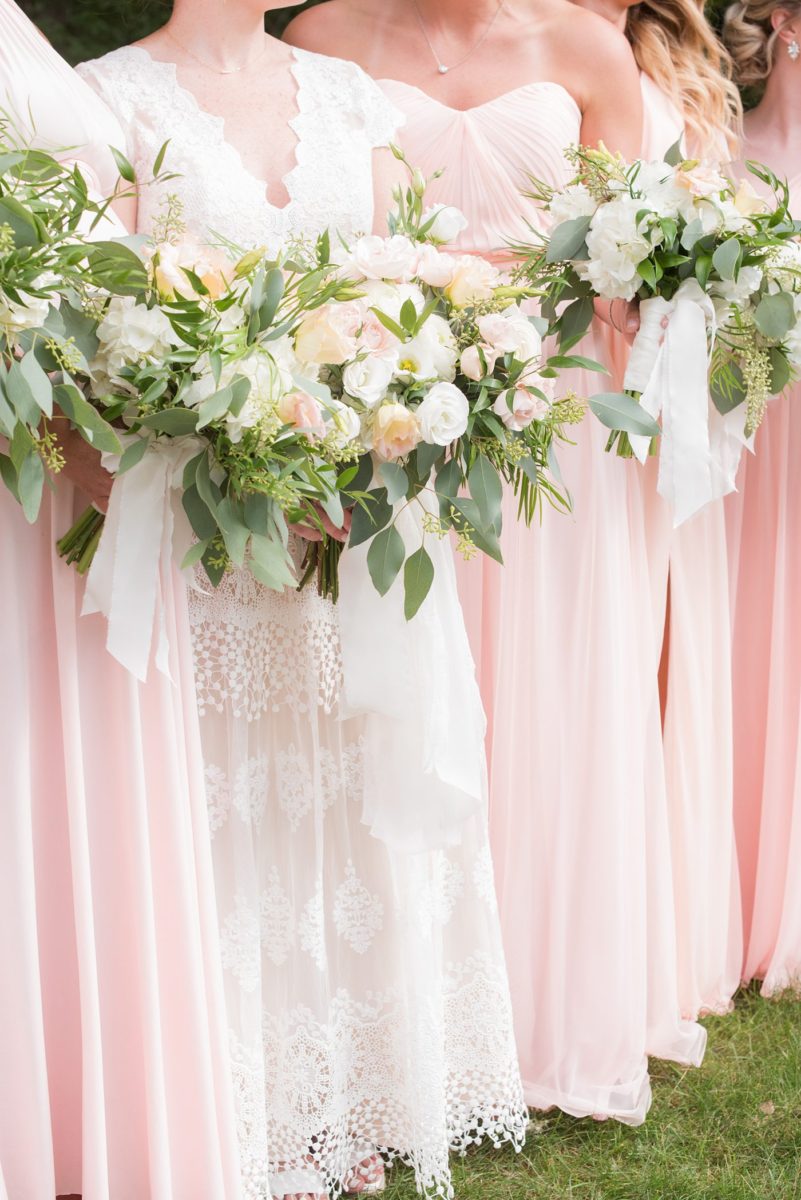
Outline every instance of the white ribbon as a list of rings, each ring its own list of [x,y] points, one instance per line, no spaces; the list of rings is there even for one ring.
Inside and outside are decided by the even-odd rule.
[[[107,650],[141,682],[147,677],[157,619],[156,666],[169,677],[169,650],[162,599],[167,571],[171,571],[174,556],[180,560],[191,542],[191,530],[176,499],[176,489],[181,486],[184,467],[203,445],[195,438],[152,440],[140,463],[114,480],[102,536],[88,575],[82,610],[83,614],[101,612],[108,621]]]
[[[670,302],[658,297],[640,303],[640,328],[634,343],[624,381],[625,389],[641,393],[640,406],[654,418],[663,417],[657,491],[671,506],[675,528],[708,504],[735,490],[735,478],[743,446],[745,413],[737,409],[724,417],[717,412],[709,396],[709,363],[716,332],[716,316],[713,303],[694,278],[685,281]],[[643,463],[647,457],[650,438],[633,434],[630,439],[635,456]]]
[[[486,799],[485,723],[457,594],[450,542],[428,535],[425,543],[436,570],[432,588],[416,616],[408,623],[403,612],[403,580],[399,577],[383,598],[376,592],[366,565],[367,545],[346,550],[341,557],[339,613],[344,675],[343,718],[362,716],[366,724],[365,800],[362,817],[374,835],[401,851],[416,852],[458,844],[465,822],[482,809]],[[423,505],[414,504],[401,514],[397,525],[410,553],[421,545]]]

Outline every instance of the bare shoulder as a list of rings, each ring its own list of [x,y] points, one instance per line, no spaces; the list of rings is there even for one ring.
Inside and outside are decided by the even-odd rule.
[[[611,21],[568,0],[553,0],[548,9],[549,22],[553,36],[558,40],[562,54],[570,59],[579,70],[590,64],[596,73],[601,68],[627,67],[633,63],[633,54],[629,43],[623,32],[615,27]]]
[[[292,45],[313,52],[359,60],[359,47],[367,29],[374,22],[374,11],[365,0],[328,0],[303,12],[291,21],[284,34],[284,39]]]

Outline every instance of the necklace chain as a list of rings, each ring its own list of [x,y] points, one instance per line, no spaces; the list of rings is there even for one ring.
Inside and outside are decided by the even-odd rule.
[[[256,58],[238,67],[227,69],[217,67],[205,61],[176,39],[169,29],[165,27],[164,32],[169,40],[185,54],[208,70],[220,75],[231,75],[241,73],[260,62],[266,53],[267,47],[267,38],[260,54]]]
[[[446,74],[464,64],[473,54],[477,52],[487,39],[499,16],[505,6],[506,0],[499,0],[497,8],[477,43],[469,49],[465,55],[449,66],[443,63],[434,46],[430,37],[417,0],[413,0],[414,7],[418,23],[430,51],[436,63],[438,72],[442,74]]]

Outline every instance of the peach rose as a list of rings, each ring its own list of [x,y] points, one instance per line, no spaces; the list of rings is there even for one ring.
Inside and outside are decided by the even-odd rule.
[[[332,303],[321,306],[311,312],[300,325],[295,335],[295,351],[301,362],[338,365],[356,356],[358,346],[357,336],[363,322],[363,308],[357,301],[342,303]]]
[[[378,455],[387,460],[399,458],[409,454],[419,443],[421,439],[419,423],[415,414],[404,406],[397,403],[388,403],[379,408],[376,413],[373,428],[373,448]]]
[[[235,276],[235,266],[222,251],[213,247],[203,246],[189,238],[177,243],[162,243],[155,248],[154,254],[158,254],[158,263],[155,270],[155,282],[161,296],[166,299],[174,299],[177,292],[189,298],[198,298],[183,268],[189,269],[200,278],[212,299],[218,299],[227,290]]]
[[[323,438],[326,433],[326,426],[323,411],[317,400],[308,394],[300,391],[293,391],[282,396],[278,403],[278,414],[281,420],[311,438]]]
[[[453,304],[459,307],[478,301],[490,299],[499,279],[499,272],[492,264],[477,256],[464,255],[455,259],[453,278],[444,291]]]

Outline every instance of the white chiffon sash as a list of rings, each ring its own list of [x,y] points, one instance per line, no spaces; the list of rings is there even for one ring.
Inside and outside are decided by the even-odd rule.
[[[403,609],[403,585],[400,577],[382,598],[375,589],[366,566],[367,545],[345,551],[340,562],[340,621],[344,675],[343,718],[363,714],[367,720],[367,752],[364,820],[374,835],[399,850],[413,852],[458,844],[464,824],[482,807],[486,797],[485,722],[457,592],[450,542],[428,535],[425,543],[436,570],[431,590],[414,619],[407,621]],[[420,546],[422,507],[414,506],[403,513],[397,525],[411,554]]]
[[[657,490],[671,507],[675,528],[712,502],[735,490],[735,480],[743,447],[747,444],[744,431],[745,405],[723,416],[714,406],[709,395],[709,360],[716,333],[716,316],[713,302],[694,279],[685,281],[670,302],[657,296],[640,304],[640,328],[634,343],[624,381],[625,389],[641,393],[641,407],[654,418],[662,416],[662,429]],[[644,464],[651,438],[632,434],[631,441],[635,456]]]

